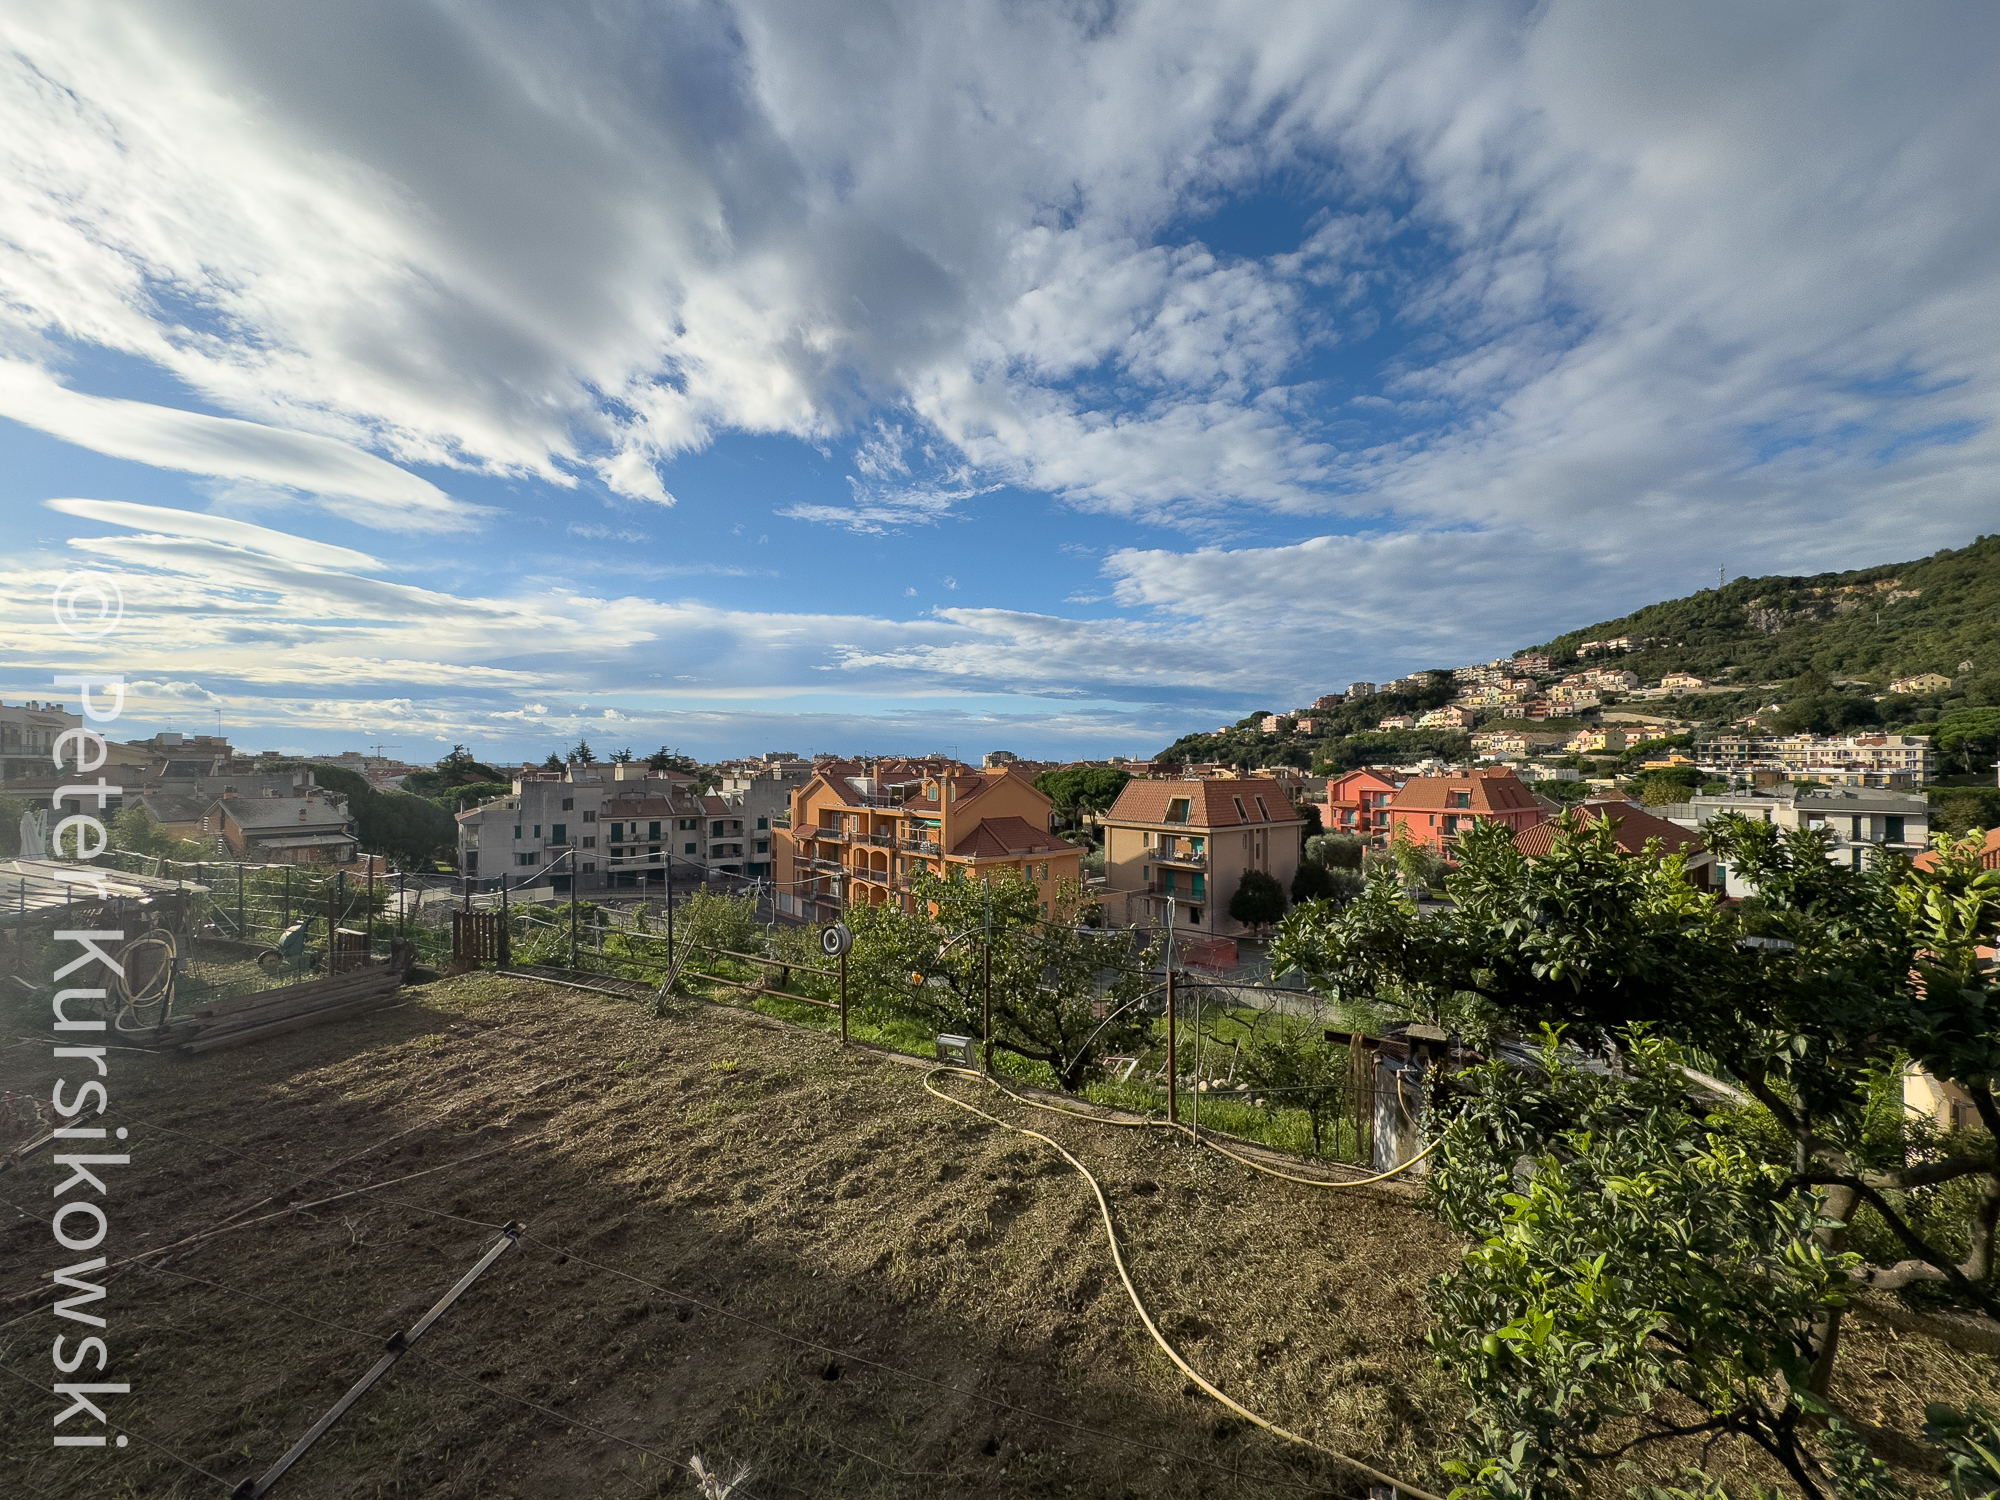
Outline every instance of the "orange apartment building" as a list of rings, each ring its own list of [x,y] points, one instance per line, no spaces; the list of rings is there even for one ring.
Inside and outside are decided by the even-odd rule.
[[[851,906],[890,904],[913,910],[909,889],[919,871],[946,877],[953,868],[979,879],[1020,878],[1036,886],[1046,916],[1059,882],[1082,883],[1082,850],[1052,833],[1053,801],[1010,767],[929,775],[910,783],[891,783],[850,762],[817,766],[813,777],[791,793],[791,828],[773,831],[780,911],[808,920],[831,921]]]
[[[1402,781],[1388,774],[1369,767],[1328,779],[1324,832],[1352,835],[1364,839],[1370,847],[1383,847],[1387,842],[1389,826],[1387,808]]]
[[[1277,783],[1264,777],[1215,780],[1133,780],[1124,788],[1111,810],[1100,819],[1106,835],[1106,889],[1100,901],[1107,926],[1163,926],[1169,897],[1175,901],[1175,926],[1208,936],[1233,937],[1250,929],[1229,917],[1226,907],[1248,869],[1269,872],[1288,891],[1298,867],[1303,819]]]
[[[1418,777],[1406,781],[1388,803],[1389,843],[1404,837],[1450,858],[1459,835],[1480,822],[1499,821],[1517,833],[1547,819],[1550,811],[1509,768],[1478,768],[1466,775]]]

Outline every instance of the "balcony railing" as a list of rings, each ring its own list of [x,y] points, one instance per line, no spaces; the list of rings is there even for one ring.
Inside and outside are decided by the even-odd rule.
[[[861,840],[871,845],[886,848],[895,848],[897,841],[893,834],[881,833],[871,833],[859,836]]]
[[[1155,851],[1152,856],[1153,862],[1201,870],[1207,870],[1209,860],[1206,853],[1170,853]]]
[[[1199,902],[1208,900],[1205,892],[1196,892],[1177,887],[1171,888],[1159,881],[1149,881],[1145,887],[1147,894],[1157,896],[1170,896],[1180,900]]]
[[[937,855],[942,852],[940,844],[935,841],[919,839],[901,839],[896,842],[896,847],[904,851],[922,854]]]
[[[845,842],[850,838],[849,832],[844,828],[822,826],[811,829],[811,836],[824,841]]]

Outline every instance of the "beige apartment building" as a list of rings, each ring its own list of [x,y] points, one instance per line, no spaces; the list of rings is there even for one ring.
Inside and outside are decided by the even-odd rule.
[[[1248,870],[1271,874],[1288,891],[1298,868],[1303,820],[1279,785],[1268,778],[1254,777],[1230,780],[1138,780],[1128,783],[1101,823],[1106,833],[1106,887],[1100,901],[1107,926],[1164,926],[1169,899],[1175,903],[1175,926],[1210,936],[1233,937],[1250,929],[1228,916],[1227,905]]]
[[[852,906],[889,904],[912,910],[911,884],[920,871],[946,877],[954,868],[975,879],[1024,879],[1036,887],[1044,916],[1050,912],[1059,882],[1082,883],[1081,850],[1054,834],[1054,802],[1010,766],[891,782],[852,762],[818,765],[811,779],[791,793],[791,827],[773,830],[779,910],[806,920],[831,921]]]

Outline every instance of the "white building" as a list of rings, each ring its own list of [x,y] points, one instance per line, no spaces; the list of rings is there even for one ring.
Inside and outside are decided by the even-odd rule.
[[[1888,852],[1913,857],[1928,848],[1930,808],[1926,797],[1893,792],[1844,789],[1795,794],[1789,786],[1765,792],[1743,792],[1702,796],[1663,809],[1672,822],[1696,830],[1727,811],[1787,829],[1824,829],[1833,836],[1828,859],[1860,871]],[[1755,892],[1726,865],[1722,865],[1725,894],[1741,897]]]

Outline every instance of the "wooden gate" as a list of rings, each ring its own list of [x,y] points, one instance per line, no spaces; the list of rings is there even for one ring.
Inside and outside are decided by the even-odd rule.
[[[508,958],[506,921],[503,913],[458,911],[453,913],[453,957],[455,961],[481,961],[506,962]]]

